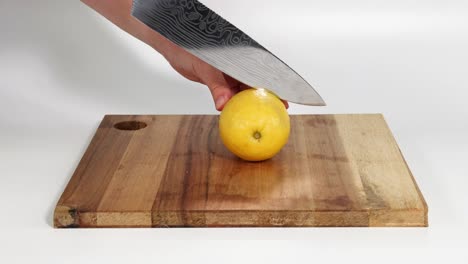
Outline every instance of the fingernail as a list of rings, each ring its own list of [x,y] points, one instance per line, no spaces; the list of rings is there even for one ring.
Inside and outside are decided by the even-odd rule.
[[[226,97],[225,96],[221,96],[217,98],[215,102],[215,106],[217,110],[221,110],[221,107],[225,104],[226,100]]]

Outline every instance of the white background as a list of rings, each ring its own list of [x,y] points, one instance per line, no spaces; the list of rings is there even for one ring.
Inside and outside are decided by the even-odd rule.
[[[429,205],[429,228],[370,228],[162,229],[101,229],[57,230],[52,228],[52,213],[55,205],[104,114],[216,114],[209,91],[201,85],[187,81],[174,72],[160,55],[115,27],[78,1],[27,0],[0,0],[0,262],[71,263],[109,262],[118,263],[143,260],[192,262],[199,258],[208,263],[238,263],[242,261],[254,261],[258,263],[303,262],[313,263],[317,261],[375,263],[433,262],[468,263],[468,75],[468,4],[466,0],[433,1],[399,0],[348,1],[330,0],[313,1],[299,0],[242,0],[230,1],[208,0],[202,1],[245,31],[285,61],[316,87],[329,106],[321,108],[292,105],[289,113],[383,113],[389,124]],[[284,241],[258,241],[258,239],[278,239]],[[212,239],[233,240],[237,241],[212,241]]]

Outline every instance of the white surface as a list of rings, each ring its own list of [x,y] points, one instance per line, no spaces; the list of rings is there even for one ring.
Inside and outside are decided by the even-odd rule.
[[[270,49],[316,86],[329,106],[321,108],[292,105],[289,113],[359,113],[380,112],[384,114],[429,205],[429,228],[363,229],[359,228],[225,229],[160,229],[54,230],[51,225],[53,208],[95,131],[102,116],[107,113],[174,114],[216,113],[207,88],[180,78],[158,54],[119,30],[77,1],[0,1],[0,263],[77,263],[102,262],[123,263],[138,260],[192,261],[201,257],[208,263],[236,263],[247,260],[263,263],[332,261],[358,261],[362,263],[435,262],[468,263],[468,231],[468,105],[468,5],[466,1],[380,1],[319,1],[291,0],[287,1],[245,0],[228,1],[208,0],[203,1]],[[211,239],[245,239],[250,241],[208,241]],[[293,241],[256,241],[256,239],[289,239]],[[173,239],[188,239],[184,241],[165,241]]]

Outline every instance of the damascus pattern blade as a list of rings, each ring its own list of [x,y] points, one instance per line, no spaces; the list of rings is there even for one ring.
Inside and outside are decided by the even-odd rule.
[[[325,105],[324,101],[311,85],[285,63],[246,34],[197,0],[133,0],[132,15],[142,22],[168,39],[209,64],[236,79],[252,87],[268,89],[287,101],[309,105]]]

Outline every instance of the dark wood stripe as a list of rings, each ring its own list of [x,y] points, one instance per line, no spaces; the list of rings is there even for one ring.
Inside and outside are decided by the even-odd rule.
[[[181,218],[182,223],[188,223],[191,221],[187,217],[186,211],[191,210],[204,210],[208,198],[209,180],[209,171],[211,164],[211,156],[213,153],[209,149],[213,134],[213,130],[217,129],[216,116],[186,116],[183,120],[176,136],[177,140],[175,142],[167,164],[166,169],[152,208],[153,216],[152,221],[154,225],[159,225],[163,221],[159,212],[169,211],[177,211],[176,217]]]

